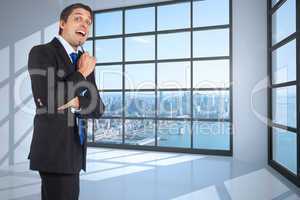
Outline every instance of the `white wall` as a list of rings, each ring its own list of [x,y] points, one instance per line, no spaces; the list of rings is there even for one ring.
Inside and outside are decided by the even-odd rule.
[[[267,76],[267,0],[233,0],[233,83],[233,110],[234,132],[233,143],[234,147],[233,151],[235,159],[241,160],[246,162],[259,164],[263,165],[267,163],[267,125],[257,116],[267,116],[267,93],[265,81]],[[263,90],[254,91],[259,87],[263,87]],[[254,101],[251,103],[251,96]],[[256,111],[259,115],[255,115]]]

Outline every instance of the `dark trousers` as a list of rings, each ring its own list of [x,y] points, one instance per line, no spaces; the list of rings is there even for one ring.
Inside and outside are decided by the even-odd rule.
[[[42,200],[78,200],[79,196],[79,174],[62,174],[52,173],[38,172],[40,173],[41,181],[41,192]]]

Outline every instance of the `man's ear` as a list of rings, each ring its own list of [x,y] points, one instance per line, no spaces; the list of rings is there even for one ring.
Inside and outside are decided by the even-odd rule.
[[[64,20],[60,20],[59,25],[60,29],[62,29],[63,30],[65,25],[65,21]]]

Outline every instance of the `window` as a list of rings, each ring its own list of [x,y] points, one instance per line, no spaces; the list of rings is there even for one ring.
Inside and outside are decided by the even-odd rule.
[[[158,50],[157,48],[158,54],[158,59],[166,59],[185,58],[189,58],[190,56],[190,33],[188,32],[184,32],[180,33],[176,33],[160,34],[158,36]]]
[[[193,131],[195,134],[195,140],[194,146],[195,148],[204,149],[212,149],[225,150],[229,150],[230,148],[230,143],[229,139],[230,131],[230,124],[227,122],[200,122],[196,121],[193,125]]]
[[[278,43],[279,42],[290,35],[296,31],[296,0],[287,0],[272,16],[272,44]]]
[[[272,52],[272,66],[273,64],[272,72],[272,76],[273,80],[271,81],[275,84],[278,83],[282,83],[296,80],[296,41],[294,40]]]
[[[98,36],[117,35],[122,34],[122,13],[121,11],[117,11],[115,12],[106,12],[98,14],[95,15],[95,22],[94,22],[96,25],[95,35]],[[109,22],[114,22],[112,23],[107,23]]]
[[[190,88],[190,62],[173,62],[169,63],[159,63],[157,68],[158,74],[157,78],[158,80],[158,88],[178,88],[176,89],[183,88]]]
[[[122,60],[122,39],[116,38],[118,39],[109,39],[97,40],[96,43],[96,56],[97,62],[101,63],[114,62],[121,62]]]
[[[172,4],[168,5],[158,6],[158,11],[157,15],[158,19],[158,30],[165,30],[176,29],[189,28],[190,26],[190,3],[188,2],[186,3],[182,3]]]
[[[277,128],[273,128],[273,159],[277,162],[291,171],[295,174],[297,174],[297,134],[281,129]]]
[[[125,23],[126,21],[125,30],[126,28],[125,32],[128,33],[151,32],[150,31],[155,31],[155,8],[153,7],[148,7],[150,8],[135,9],[125,10]]]
[[[216,30],[196,31],[194,33],[194,38],[193,45],[194,57],[204,57],[229,56],[229,30],[227,29],[218,29],[220,30]]]
[[[208,61],[195,61],[193,66],[193,87],[196,88],[228,88],[230,83],[229,76],[230,69],[230,65],[229,60],[210,60]]]
[[[97,86],[106,108],[103,118],[94,121],[93,128],[94,133],[90,134],[90,141],[100,146],[106,144],[130,145],[136,148],[150,147],[156,149],[162,150],[166,148],[180,152],[185,151],[198,152],[209,151],[213,153],[230,155],[232,151],[231,136],[231,73],[230,36],[231,32],[229,0],[220,0],[198,1],[191,0],[179,2],[175,1],[149,4],[141,6],[126,7],[94,12],[95,17],[94,32],[93,36],[86,45],[86,49],[94,49],[97,62],[95,73]]]
[[[300,16],[299,1],[293,0],[286,0],[282,1],[276,0],[269,0],[269,11],[268,22],[270,31],[268,36],[269,50],[269,78],[270,86],[268,87],[269,93],[269,117],[270,121],[269,132],[269,164],[278,171],[293,182],[300,186],[300,181],[299,166],[298,166],[300,155],[298,155],[299,149],[299,115],[300,117],[299,107],[300,103],[299,98],[299,79],[300,75],[299,64],[299,47],[300,41],[299,32],[297,32],[296,23],[298,27],[299,22],[298,20]]]
[[[213,26],[220,25],[229,24],[229,0],[207,0],[205,1],[195,1],[193,4],[193,14],[194,12],[193,19],[193,23],[194,27],[198,27]]]
[[[138,36],[136,37],[129,37],[125,39],[125,43],[126,61],[130,61],[147,60],[154,60],[155,56],[155,37],[153,36]]]
[[[155,89],[155,64],[150,63],[152,64],[136,64],[126,65],[125,68],[125,88],[128,89]]]
[[[276,123],[287,126],[296,128],[296,118],[297,113],[296,98],[296,87],[295,86],[291,86],[287,87],[273,88],[273,98],[272,96],[273,103],[272,101],[273,109],[273,121]]]

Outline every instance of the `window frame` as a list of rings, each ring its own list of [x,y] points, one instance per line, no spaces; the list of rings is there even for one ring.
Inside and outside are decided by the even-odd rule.
[[[300,18],[300,0],[296,0],[296,17],[295,21],[296,25],[296,31],[293,33],[274,44],[272,42],[272,16],[279,8],[285,4],[289,0],[280,0],[274,5],[272,5],[272,0],[268,0],[268,42],[268,78],[269,86],[267,91],[268,95],[268,159],[268,164],[299,187],[300,185],[300,137],[299,133],[300,123],[300,84],[299,77],[300,79],[300,68],[299,70],[300,62],[300,24],[299,26]],[[296,122],[296,127],[291,127],[287,125],[278,124],[273,122],[273,103],[272,105],[273,98],[273,94],[272,90],[276,88],[286,88],[290,86],[296,86],[296,103],[297,107]],[[286,130],[286,132],[291,132],[296,134],[297,150],[297,173],[295,174],[290,170],[273,159],[273,128],[277,128],[282,130]],[[281,47],[293,41],[296,40],[296,80],[279,83],[273,83],[272,58],[272,53]]]
[[[100,119],[122,119],[122,135],[123,139],[122,144],[109,144],[97,142],[95,140],[88,142],[88,146],[131,149],[162,151],[203,154],[214,155],[232,156],[233,152],[232,115],[233,100],[232,93],[233,88],[232,85],[232,0],[228,0],[229,16],[229,24],[225,24],[201,27],[194,27],[193,22],[193,3],[200,0],[175,0],[173,1],[154,3],[132,6],[109,9],[94,11],[94,18],[98,13],[117,11],[122,11],[122,34],[105,36],[95,36],[95,31],[93,33],[91,38],[87,39],[93,41],[93,52],[95,56],[95,44],[96,40],[103,39],[122,38],[122,62],[97,63],[95,67],[99,67],[107,65],[122,65],[122,90],[109,89],[99,90],[99,92],[122,92],[122,104],[124,108],[125,104],[125,92],[136,92],[155,91],[155,117],[126,117],[124,109],[122,109],[122,117],[111,117],[105,116]],[[220,119],[194,118],[193,113],[193,91],[222,91],[224,90],[229,92],[229,117],[226,119]],[[208,61],[210,60],[228,60],[229,64],[229,87],[223,88],[193,88],[193,61]],[[205,149],[199,149],[193,148],[193,122],[216,122],[220,123],[225,122],[229,122],[229,150]],[[224,29],[228,29],[229,33],[229,56],[222,56],[200,57],[197,58],[193,57],[193,35],[195,30],[196,31],[221,30]],[[190,125],[191,140],[191,144],[190,148],[166,147],[162,147],[157,145],[158,123],[161,120],[187,121]],[[158,91],[190,91],[191,96],[190,101],[191,117],[187,118],[175,118],[159,117],[158,108]],[[176,88],[160,89],[158,88],[157,71],[158,63],[175,62],[185,62],[183,61],[190,62],[191,71],[190,82],[190,88]],[[157,52],[158,34],[179,33],[181,32],[188,32],[190,35],[190,57],[188,58],[158,60],[158,54]],[[184,2],[190,2],[190,16],[191,20],[190,27],[181,29],[165,30],[158,31],[158,6],[171,5]],[[150,146],[130,145],[125,143],[125,120],[129,120],[132,119],[146,119],[155,120],[155,146]],[[155,65],[155,89],[125,89],[125,66],[132,64],[146,64],[151,63]],[[127,37],[140,36],[145,36],[148,35],[155,35],[155,60],[129,61],[125,61],[125,41]],[[155,7],[155,30],[150,32],[128,33],[125,32],[125,15],[127,10],[142,8],[146,8],[149,7]],[[95,27],[95,23],[93,23],[93,30],[96,30]]]

